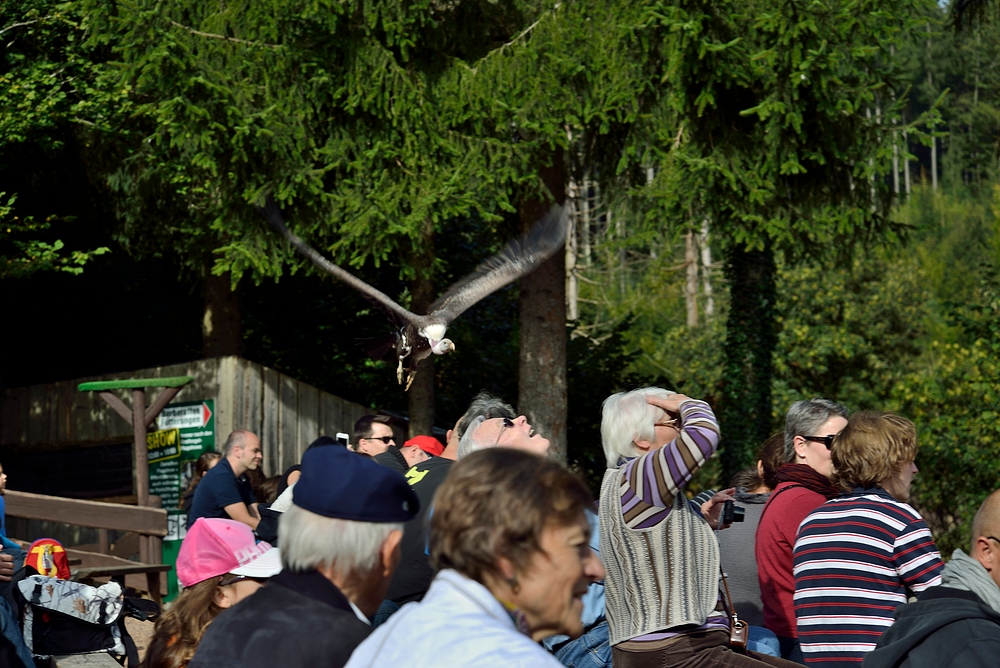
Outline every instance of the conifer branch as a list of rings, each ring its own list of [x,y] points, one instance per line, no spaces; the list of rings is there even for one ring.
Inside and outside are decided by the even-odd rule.
[[[168,20],[172,25],[187,31],[197,36],[214,39],[251,46],[261,46],[273,49],[280,49],[284,47],[280,45],[245,40],[207,32],[200,31],[172,20]]]

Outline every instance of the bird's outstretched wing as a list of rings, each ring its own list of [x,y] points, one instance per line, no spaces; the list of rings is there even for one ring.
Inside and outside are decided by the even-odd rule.
[[[397,316],[406,322],[414,323],[418,321],[418,317],[398,304],[385,294],[332,263],[294,234],[289,231],[284,222],[278,207],[272,198],[268,195],[265,205],[258,208],[262,214],[280,234],[292,244],[298,252],[310,260],[320,269],[332,275],[360,292],[371,302],[381,307],[392,320],[396,320],[392,315]]]
[[[471,273],[450,287],[447,292],[431,305],[428,315],[441,318],[449,322],[480,300],[499,289],[532,272],[562,247],[565,239],[568,222],[568,213],[565,207],[556,205],[524,236],[508,243],[503,250],[483,262]]]

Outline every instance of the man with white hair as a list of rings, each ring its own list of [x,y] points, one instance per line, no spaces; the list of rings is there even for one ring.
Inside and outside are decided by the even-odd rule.
[[[458,455],[459,459],[478,450],[490,447],[506,447],[526,450],[545,456],[548,452],[550,443],[548,439],[535,432],[525,415],[514,418],[479,416],[473,419],[460,441]]]
[[[209,627],[189,667],[293,668],[319,666],[342,667],[358,644],[371,633],[370,621],[384,597],[399,559],[403,525],[419,513],[419,501],[401,474],[337,446],[308,449],[302,460],[302,475],[295,487],[292,505],[281,517],[279,527],[283,570],[258,592],[217,617]]]

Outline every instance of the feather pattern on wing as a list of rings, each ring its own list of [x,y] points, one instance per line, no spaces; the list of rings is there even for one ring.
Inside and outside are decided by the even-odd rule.
[[[495,291],[530,273],[561,248],[565,240],[568,223],[568,211],[563,206],[553,206],[545,217],[540,221],[524,236],[508,243],[503,250],[483,262],[471,273],[456,283],[443,295],[431,305],[428,316],[450,322],[474,304]]]
[[[420,317],[399,305],[388,296],[329,261],[294,234],[286,227],[278,207],[272,198],[268,196],[265,205],[260,210],[273,227],[303,255],[313,262],[317,267],[346,283],[360,292],[371,302],[375,303],[384,310],[397,316],[407,323],[415,324],[420,321]]]

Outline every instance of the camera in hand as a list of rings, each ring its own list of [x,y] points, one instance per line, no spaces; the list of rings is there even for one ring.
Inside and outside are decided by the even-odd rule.
[[[722,516],[722,524],[730,524],[734,522],[744,522],[745,518],[745,508],[736,505],[732,499],[725,501]]]

